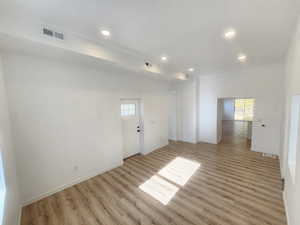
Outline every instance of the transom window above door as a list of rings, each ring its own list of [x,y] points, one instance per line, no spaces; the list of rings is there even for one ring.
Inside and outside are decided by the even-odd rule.
[[[121,115],[122,117],[131,116],[135,116],[136,114],[136,105],[134,104],[121,104]]]

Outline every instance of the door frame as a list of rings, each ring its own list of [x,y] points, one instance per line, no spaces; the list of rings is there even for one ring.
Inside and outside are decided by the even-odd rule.
[[[144,150],[144,119],[143,121],[144,115],[142,99],[140,98],[120,98],[120,103],[119,107],[120,105],[121,107],[122,101],[137,101],[137,103],[138,103],[136,107],[137,107],[139,113],[138,114],[140,127],[139,138],[139,153],[142,154],[143,154]],[[122,124],[121,126],[122,140],[122,154],[124,150],[124,145]],[[120,113],[121,124],[122,122],[122,118]],[[123,160],[125,159],[124,157]]]
[[[170,91],[169,91],[168,95],[169,99],[169,105],[171,101],[173,104],[173,100],[175,103],[174,108],[175,108],[174,110],[170,110],[168,117],[168,139],[172,141],[177,141],[179,140],[178,129],[178,96],[177,91],[172,91],[174,90]],[[170,138],[170,131],[171,123],[174,122],[175,136],[172,140],[172,138]],[[173,116],[175,117],[175,121],[171,121],[171,119],[172,115],[170,114],[174,114]],[[169,107],[170,109],[170,106]]]
[[[254,97],[218,97],[217,100],[217,124],[216,122],[217,128],[216,126],[217,132],[217,138],[216,142],[217,144],[220,143],[223,138],[222,130],[223,128],[222,120],[223,118],[223,109],[224,99],[234,99],[232,100],[239,99],[254,99],[253,119],[252,123],[251,132],[251,149],[252,151],[253,141],[253,133],[254,127],[256,122],[258,122],[256,118],[256,98]],[[219,119],[218,117],[219,113],[221,113],[221,117]],[[234,107],[234,114],[235,112],[235,105]],[[221,135],[219,135],[219,132],[221,132]],[[223,102],[222,103],[222,104],[219,103]],[[221,121],[218,120],[221,119]]]

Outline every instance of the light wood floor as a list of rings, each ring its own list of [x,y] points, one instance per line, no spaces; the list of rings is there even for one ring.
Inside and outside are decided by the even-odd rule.
[[[251,142],[252,141],[248,139],[248,130],[249,122],[245,121],[232,121],[224,120],[226,121],[222,121],[222,139],[220,144],[224,146],[232,147],[234,148],[238,148],[241,150],[250,150]]]
[[[263,157],[258,153],[230,147],[223,145],[173,143],[146,156],[137,156],[129,159],[120,167],[86,181],[51,196],[28,206],[23,209],[22,220],[22,225],[96,225],[100,224],[107,225],[155,224],[166,225],[170,224],[185,225],[191,224],[198,225],[286,225],[285,214],[283,204],[278,160]],[[181,157],[202,164],[184,186],[178,185],[166,177],[161,176],[157,173],[177,157]],[[138,187],[155,175],[179,189],[166,206]],[[173,171],[175,175],[179,171]],[[151,186],[154,192],[155,186]]]

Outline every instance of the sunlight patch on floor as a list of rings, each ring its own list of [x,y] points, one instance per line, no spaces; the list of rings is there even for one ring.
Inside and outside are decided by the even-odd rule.
[[[177,192],[179,188],[163,179],[155,175],[146,181],[146,182],[139,186],[139,188],[151,196],[165,205],[169,204],[168,203],[176,193]]]
[[[196,171],[200,166],[200,164],[196,162],[180,157],[178,157],[175,159],[162,169],[158,172],[158,174],[175,183],[179,185],[184,186],[186,183],[190,178]]]
[[[139,186],[140,189],[165,205],[167,205],[172,198],[173,198],[180,187],[176,185],[184,186],[187,182],[200,166],[200,164],[196,162],[180,157],[177,157],[167,165],[158,172],[158,174],[153,176],[144,183]]]

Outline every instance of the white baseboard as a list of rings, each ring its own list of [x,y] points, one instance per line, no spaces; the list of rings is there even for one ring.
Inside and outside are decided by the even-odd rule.
[[[145,151],[145,150],[142,152],[141,153],[142,155],[146,155],[158,149],[165,147],[169,145],[169,144],[168,140],[167,142],[162,144],[158,146],[155,146],[157,147],[149,151]]]
[[[68,183],[62,185],[55,188],[50,191],[38,195],[30,199],[25,201],[22,203],[22,207],[29,205],[42,199],[52,195],[65,189],[89,179],[98,175],[106,172],[113,169],[118,167],[122,165],[123,164],[123,160],[122,162],[111,167],[105,170],[98,170],[91,172],[88,174],[87,175],[76,178],[72,181]]]
[[[202,143],[211,144],[215,144],[213,145],[218,144],[218,141],[217,140],[213,140],[205,139],[198,138],[197,143]]]
[[[292,224],[290,223],[290,219],[289,214],[287,201],[286,194],[286,189],[283,193],[284,208],[285,208],[286,215],[287,221],[287,225],[288,225]]]
[[[185,140],[179,140],[182,142],[194,144],[197,144],[198,143],[197,140],[189,140],[183,139]]]
[[[122,162],[111,167],[105,170],[100,170],[93,171],[84,176],[79,177],[70,182],[67,183],[52,189],[52,190],[46,192],[38,195],[22,202],[22,207],[26,206],[42,199],[52,195],[58,192],[77,184],[96,176],[103,173],[118,167],[122,165],[123,164],[123,160]],[[167,142],[162,144],[156,148],[148,152],[142,152],[143,155],[149,154],[151,152],[155,150],[166,146],[169,145],[168,140]]]
[[[261,153],[271,154],[277,156],[279,160],[279,154],[277,153],[270,152],[262,150],[261,151],[262,148],[259,149],[261,150],[257,150],[257,148],[253,149],[255,148],[251,147],[250,150],[254,152]]]

